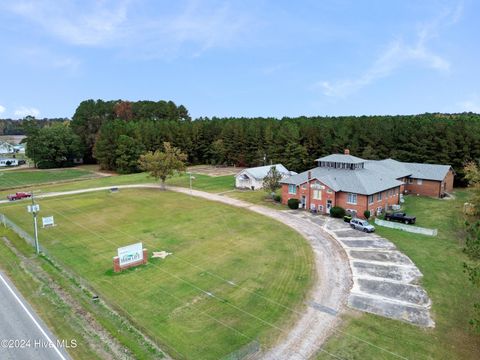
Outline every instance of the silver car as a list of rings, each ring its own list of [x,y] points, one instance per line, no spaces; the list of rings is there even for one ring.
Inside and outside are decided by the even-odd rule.
[[[350,221],[350,226],[354,229],[370,233],[375,231],[375,227],[372,225],[368,223],[368,221],[356,218],[355,218]]]

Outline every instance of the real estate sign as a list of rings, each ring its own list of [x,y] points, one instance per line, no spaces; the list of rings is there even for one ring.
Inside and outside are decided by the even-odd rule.
[[[118,248],[118,252],[119,264],[120,266],[124,266],[129,264],[143,260],[143,247],[141,242],[137,243],[123,247]]]
[[[48,216],[50,217],[42,217],[42,223],[44,228],[50,226],[54,226],[54,217],[52,216]]]

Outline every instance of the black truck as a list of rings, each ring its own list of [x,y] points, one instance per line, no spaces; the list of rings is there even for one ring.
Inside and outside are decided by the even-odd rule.
[[[415,216],[410,216],[403,212],[397,212],[395,213],[387,213],[385,216],[385,220],[402,222],[406,224],[413,224],[417,221]]]

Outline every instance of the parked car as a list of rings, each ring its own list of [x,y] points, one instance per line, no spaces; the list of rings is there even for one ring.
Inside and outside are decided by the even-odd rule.
[[[368,232],[370,233],[375,231],[375,227],[372,225],[368,223],[368,221],[356,218],[355,218],[350,221],[350,226],[354,229],[359,230],[364,232]]]
[[[8,195],[7,198],[9,201],[13,201],[23,199],[32,197],[30,193],[20,192],[16,192],[18,193]]]
[[[387,213],[385,216],[385,220],[402,222],[406,224],[415,224],[416,220],[416,216],[410,216],[403,212],[397,212],[395,213]]]

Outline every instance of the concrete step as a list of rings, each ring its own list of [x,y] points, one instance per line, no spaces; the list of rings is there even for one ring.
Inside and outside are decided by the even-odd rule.
[[[417,283],[422,276],[421,272],[414,266],[400,266],[393,264],[386,264],[357,261],[352,261],[352,272],[354,277],[360,277],[377,278],[379,281],[388,280],[405,283]]]
[[[420,326],[429,327],[434,327],[435,323],[430,316],[428,307],[416,306],[398,302],[390,301],[362,294],[353,293],[349,296],[348,305],[352,308],[393,319],[399,320]]]

